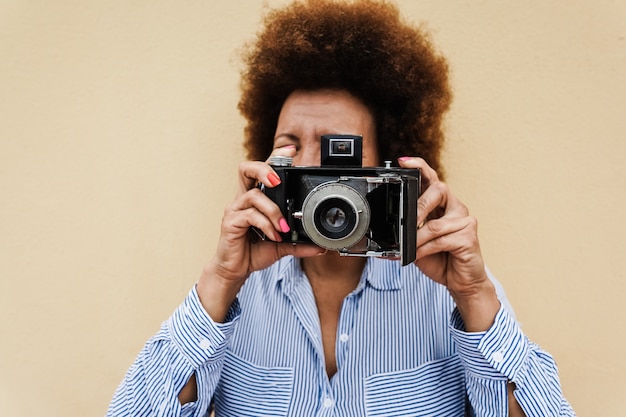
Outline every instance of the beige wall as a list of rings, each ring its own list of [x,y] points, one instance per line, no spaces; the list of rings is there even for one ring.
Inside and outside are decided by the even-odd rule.
[[[241,120],[236,110],[238,73],[237,49],[256,32],[262,1],[0,1],[0,416],[44,415],[59,416],[102,415],[119,380],[143,344],[188,292],[214,248],[222,210],[233,194],[235,167],[240,158]],[[542,2],[403,0],[400,7],[414,22],[426,22],[452,66],[456,101],[448,119],[447,169],[450,184],[480,221],[483,252],[492,270],[504,284],[527,334],[557,358],[566,395],[580,416],[626,416],[623,299],[626,293],[625,234],[626,122],[626,3],[609,0],[546,1]]]

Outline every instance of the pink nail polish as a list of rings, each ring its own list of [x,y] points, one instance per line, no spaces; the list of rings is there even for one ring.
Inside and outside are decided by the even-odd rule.
[[[407,156],[403,156],[403,157],[398,158],[398,160],[403,162],[409,160],[413,158]]]
[[[282,232],[285,233],[289,232],[290,230],[290,228],[286,220],[287,219],[282,218],[279,220],[279,224]]]
[[[270,172],[267,176],[268,181],[269,181],[272,186],[276,186],[280,184],[281,182],[281,181],[277,174],[273,172]]]

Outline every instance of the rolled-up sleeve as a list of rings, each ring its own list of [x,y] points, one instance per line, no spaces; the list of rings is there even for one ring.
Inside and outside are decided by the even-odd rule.
[[[451,328],[452,336],[457,346],[457,351],[465,368],[466,382],[469,400],[476,416],[508,416],[507,383],[513,382],[516,387],[514,395],[527,416],[575,416],[573,410],[563,396],[556,365],[552,357],[528,340],[515,320],[505,307],[501,306],[495,318],[494,323],[487,332],[465,333],[463,322],[458,310],[454,310],[451,319]]]
[[[238,300],[231,306],[225,323],[215,323],[203,308],[194,287],[184,301],[175,311],[169,319],[163,323],[158,333],[147,342],[118,387],[109,407],[107,416],[204,416],[209,407],[211,399],[219,380],[226,348],[240,314]],[[195,372],[198,389],[198,398],[196,402],[180,405],[178,394],[183,387]]]

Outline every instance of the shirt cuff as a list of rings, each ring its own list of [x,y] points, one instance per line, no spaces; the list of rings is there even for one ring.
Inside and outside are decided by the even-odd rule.
[[[514,319],[505,308],[501,306],[490,329],[484,332],[469,333],[464,331],[464,325],[458,309],[453,310],[450,324],[452,337],[457,345],[457,352],[468,371],[476,376],[493,379],[501,379],[505,378],[511,381],[515,381],[527,358],[530,350],[529,342]]]
[[[201,304],[195,285],[184,301],[176,310],[166,323],[173,342],[194,368],[198,368],[223,354],[227,345],[226,341],[230,339],[241,312],[237,298],[228,311],[225,323],[218,323],[214,322]]]

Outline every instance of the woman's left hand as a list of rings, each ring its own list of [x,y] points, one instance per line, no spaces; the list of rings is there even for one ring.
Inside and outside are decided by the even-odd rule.
[[[490,327],[499,308],[499,302],[495,293],[495,287],[487,275],[479,244],[476,218],[470,215],[467,207],[453,195],[446,184],[439,180],[437,173],[422,159],[417,157],[403,157],[398,160],[401,167],[408,168],[419,168],[421,172],[421,194],[418,199],[417,240],[416,264],[428,277],[441,284],[446,286],[456,303],[468,331],[477,331],[486,330]]]

